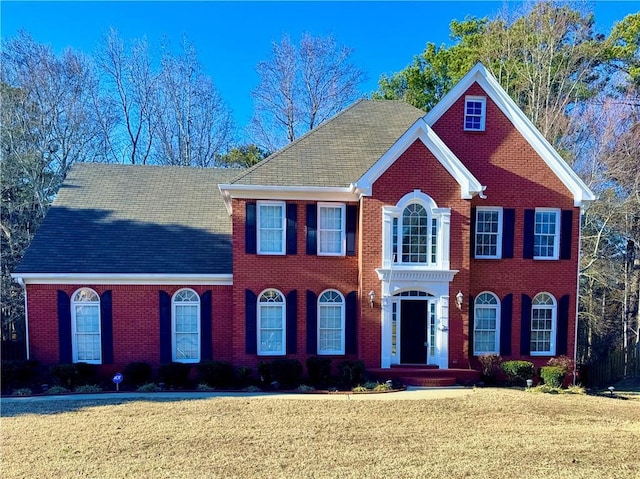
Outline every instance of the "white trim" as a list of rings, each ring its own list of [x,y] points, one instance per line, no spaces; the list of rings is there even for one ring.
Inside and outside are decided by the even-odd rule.
[[[497,294],[490,291],[483,291],[475,296],[473,306],[474,310],[473,341],[472,347],[474,356],[478,356],[484,354],[500,354],[500,332],[501,310],[501,301]],[[481,309],[494,309],[496,312],[496,323],[494,331],[495,336],[494,339],[494,349],[491,351],[476,351],[477,314],[477,306]],[[477,304],[478,299],[482,294],[487,294],[496,299],[496,305]],[[482,331],[488,331],[487,329]]]
[[[475,259],[502,259],[503,224],[503,207],[482,207],[477,207],[476,212],[474,238],[474,250],[473,254]],[[498,212],[498,228],[496,242],[496,255],[480,255],[476,254],[478,242],[478,214],[481,212]]]
[[[318,201],[357,202],[364,193],[352,184],[348,187],[314,187],[292,186],[271,186],[255,185],[233,184],[219,184],[218,187],[223,197],[225,205],[229,214],[232,215],[232,199],[249,199]]]
[[[365,194],[371,194],[373,184],[416,140],[420,140],[429,150],[460,186],[461,199],[470,199],[477,195],[481,196],[486,187],[481,184],[466,167],[444,143],[423,119],[419,118],[363,176],[353,185]],[[416,168],[424,167],[416,164]]]
[[[256,224],[256,245],[258,255],[286,255],[286,237],[287,221],[286,202],[282,201],[257,201]],[[281,222],[281,247],[279,251],[261,251],[262,244],[261,235],[262,230],[260,226],[261,216],[261,208],[268,206],[273,206],[280,207],[282,211]]]
[[[529,350],[531,356],[555,356],[557,348],[557,325],[558,303],[554,295],[544,291],[537,294],[532,298],[532,302],[530,315],[531,319],[530,330],[530,339]],[[533,320],[534,322],[533,313],[534,309],[546,310],[550,309],[552,313],[552,325],[550,335],[550,351],[531,351],[531,335],[533,332]],[[534,305],[535,299],[543,295],[546,295],[552,299],[553,303],[551,306],[545,305]],[[535,330],[538,331],[547,331],[545,330]]]
[[[465,101],[463,123],[463,130],[471,132],[484,132],[486,124],[486,97],[482,96],[465,96]],[[467,102],[477,102],[481,103],[481,110],[480,115],[472,115],[467,113]],[[474,118],[479,117],[480,121],[479,128],[467,128],[467,116]]]
[[[74,363],[83,362],[89,364],[102,364],[103,355],[102,352],[102,314],[101,307],[102,299],[98,293],[93,289],[88,287],[81,287],[74,291],[70,298],[70,303],[72,352],[72,362]],[[89,306],[97,308],[98,316],[98,321],[99,355],[99,359],[78,359],[78,342],[77,338],[78,334],[77,329],[76,307],[79,305]],[[92,292],[98,299],[98,301],[76,301],[75,297],[81,290],[87,290]]]
[[[233,275],[229,274],[143,274],[121,273],[12,273],[11,276],[18,282],[22,281],[26,284],[75,284],[108,285],[147,284],[158,285],[233,285]]]
[[[282,356],[286,355],[287,343],[286,344],[287,325],[286,321],[287,319],[287,314],[286,310],[287,306],[287,298],[280,290],[273,288],[267,288],[260,293],[257,297],[256,331],[257,349],[257,356]],[[265,305],[272,304],[280,304],[282,307],[281,320],[282,318],[282,342],[280,351],[261,351],[261,332],[262,314],[261,305]],[[279,303],[261,302],[260,299],[267,291],[275,291],[281,296],[283,301]]]
[[[482,64],[478,63],[474,66],[424,118],[425,122],[431,127],[476,81],[485,92],[505,115],[536,152],[551,169],[573,195],[575,207],[586,207],[597,197],[563,159],[504,90],[495,78]]]
[[[346,206],[344,203],[328,202],[319,202],[317,205],[317,256],[346,256]],[[332,252],[321,252],[321,232],[323,231],[321,227],[321,210],[324,208],[341,208],[341,247],[340,251],[336,253]]]
[[[201,313],[202,309],[200,296],[197,292],[190,288],[181,288],[172,295],[171,302],[171,335],[172,361],[188,364],[198,363],[201,359],[201,346],[202,342],[201,333]],[[192,306],[197,305],[197,357],[195,358],[182,359],[177,357],[176,326],[176,311],[177,307],[183,305]],[[183,291],[188,291],[192,293],[197,297],[197,301],[176,302],[176,296]]]
[[[561,223],[560,219],[561,215],[561,210],[557,208],[535,208],[534,213],[534,238],[532,239],[534,243],[534,254],[533,259],[542,261],[557,260],[559,259],[560,240],[560,233]],[[538,235],[535,233],[536,219],[538,213],[555,213],[555,230],[553,248],[553,256],[535,256],[535,237]]]
[[[317,317],[316,340],[317,343],[316,348],[318,355],[345,355],[346,333],[346,301],[344,295],[339,291],[335,289],[327,289],[318,296],[317,303]],[[331,305],[335,305],[339,304],[341,309],[341,349],[337,350],[329,350],[323,351],[320,349],[321,313],[321,304]],[[341,303],[322,303],[321,300],[322,296],[328,292],[333,292],[338,294],[341,299]]]

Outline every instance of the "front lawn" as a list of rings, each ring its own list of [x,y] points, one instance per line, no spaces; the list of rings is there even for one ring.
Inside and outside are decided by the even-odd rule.
[[[56,401],[3,403],[0,421],[2,439],[1,470],[3,478],[81,477],[104,478],[199,478],[238,477],[323,478],[327,477],[394,478],[640,478],[640,401],[578,395],[536,394],[506,389],[479,389],[464,397],[444,399],[364,401],[356,400],[308,400],[246,397],[167,401],[140,400],[124,401]]]

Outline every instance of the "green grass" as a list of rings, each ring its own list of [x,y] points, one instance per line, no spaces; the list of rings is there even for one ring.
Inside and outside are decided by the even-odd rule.
[[[168,401],[145,400],[8,402],[2,404],[2,452],[0,462],[3,478],[79,477],[112,478],[227,478],[279,477],[286,478],[594,478],[640,478],[640,401],[580,395],[528,394],[520,390],[478,389],[463,397],[416,400],[317,400],[247,397]]]

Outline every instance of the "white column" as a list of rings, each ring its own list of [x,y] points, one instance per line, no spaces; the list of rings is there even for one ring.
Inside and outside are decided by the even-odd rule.
[[[441,296],[438,301],[437,316],[437,334],[436,332],[437,339],[438,357],[437,361],[440,368],[448,368],[448,350],[449,328],[449,296]]]

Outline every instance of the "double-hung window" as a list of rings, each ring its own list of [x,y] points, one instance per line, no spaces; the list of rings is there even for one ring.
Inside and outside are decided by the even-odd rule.
[[[556,209],[547,209],[539,208],[535,210],[534,235],[534,249],[533,253],[534,259],[548,259],[553,260],[558,259],[559,255],[560,210]]]
[[[531,331],[530,348],[531,355],[555,355],[555,343],[557,310],[555,300],[550,294],[544,293],[540,293],[532,301]]]
[[[485,131],[486,107],[486,97],[468,96],[465,99],[464,126],[464,131]]]
[[[101,327],[100,298],[96,292],[88,288],[82,288],[73,294],[71,306],[72,328],[72,342],[73,362],[84,362],[92,364],[100,364],[102,360],[101,347]]]
[[[280,292],[274,289],[270,289],[263,292],[258,299],[258,326],[257,330],[258,338],[258,355],[284,355],[286,342],[286,304],[284,295]]]
[[[499,352],[499,330],[500,304],[498,298],[492,293],[485,292],[477,296],[474,306],[474,330],[473,347],[475,355]]]
[[[172,303],[172,360],[176,362],[193,363],[200,361],[200,320],[201,316],[200,307],[200,299],[197,293],[190,289],[181,289],[174,295]]]
[[[475,258],[486,259],[497,259],[501,258],[502,251],[502,208],[477,208],[476,213],[475,250]]]
[[[325,292],[319,297],[318,304],[318,345],[317,350],[319,355],[341,354],[345,354],[345,302],[343,296],[337,291],[330,290]]]
[[[318,203],[318,255],[322,255],[345,256],[346,235],[345,226],[345,211],[346,209],[344,204],[326,203]]]
[[[257,203],[257,250],[258,254],[284,255],[286,251],[285,230],[286,232],[286,216],[285,214],[286,206],[284,202],[275,202],[266,201]]]

